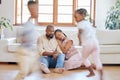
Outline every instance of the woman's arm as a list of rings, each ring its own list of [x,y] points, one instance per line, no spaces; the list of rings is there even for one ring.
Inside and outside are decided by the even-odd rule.
[[[68,50],[69,50],[73,43],[73,42],[74,41],[70,40],[65,44],[65,46],[62,45],[61,41],[58,40],[58,44],[63,53],[66,54]]]

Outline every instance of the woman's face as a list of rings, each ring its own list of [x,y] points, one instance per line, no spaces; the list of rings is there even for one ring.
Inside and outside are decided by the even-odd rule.
[[[62,32],[56,32],[55,36],[56,38],[57,39],[62,40],[66,37],[65,36]]]
[[[84,16],[83,15],[76,12],[75,12],[74,16],[77,23],[78,22],[84,19]]]

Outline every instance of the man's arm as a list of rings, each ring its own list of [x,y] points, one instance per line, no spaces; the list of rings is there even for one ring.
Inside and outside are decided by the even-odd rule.
[[[43,52],[45,52],[43,45],[42,38],[42,36],[40,36],[37,40],[37,49],[40,55],[42,56],[43,54]]]
[[[43,44],[43,39],[42,41],[43,37],[39,37],[37,41],[37,47],[39,52],[41,56],[53,56],[54,53],[55,55],[55,51],[53,51],[49,52],[45,50]]]
[[[44,56],[53,56],[54,52],[46,52],[46,51],[41,54]]]

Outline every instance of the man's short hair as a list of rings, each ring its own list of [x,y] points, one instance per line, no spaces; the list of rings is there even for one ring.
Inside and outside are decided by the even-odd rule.
[[[49,26],[48,24],[46,29],[53,28],[54,28],[54,26],[49,24]]]

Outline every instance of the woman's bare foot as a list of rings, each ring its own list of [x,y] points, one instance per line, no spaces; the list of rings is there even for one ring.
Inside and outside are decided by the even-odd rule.
[[[56,68],[52,71],[56,73],[62,74],[65,70],[64,68],[63,68]]]

